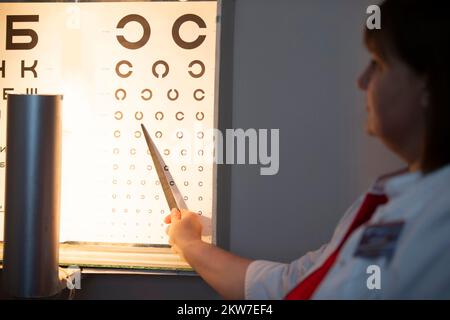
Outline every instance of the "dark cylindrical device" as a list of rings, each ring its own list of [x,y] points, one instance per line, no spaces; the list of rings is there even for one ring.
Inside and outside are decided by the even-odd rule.
[[[14,297],[31,298],[49,297],[58,293],[59,289],[59,231],[60,201],[62,112],[61,108],[62,96],[58,95],[24,95],[8,94],[7,105],[7,139],[4,240],[3,282],[7,292]]]

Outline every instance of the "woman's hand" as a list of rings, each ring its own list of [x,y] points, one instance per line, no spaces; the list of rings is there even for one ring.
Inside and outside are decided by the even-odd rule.
[[[172,247],[172,250],[184,258],[183,252],[185,248],[191,244],[195,243],[197,241],[201,241],[202,226],[199,219],[198,215],[194,213],[187,210],[181,209],[181,213],[178,209],[172,209],[170,215],[166,216],[164,220],[165,223],[170,224],[166,231],[169,237],[169,243]]]
[[[244,299],[245,276],[247,268],[251,261],[234,255],[215,246],[201,240],[202,227],[199,217],[196,213],[191,212],[182,209],[181,212],[176,209],[172,209],[171,214],[165,217],[164,222],[171,225],[166,229],[169,236],[169,244],[171,244],[173,251],[178,254],[191,265],[199,275],[225,298],[230,299]]]

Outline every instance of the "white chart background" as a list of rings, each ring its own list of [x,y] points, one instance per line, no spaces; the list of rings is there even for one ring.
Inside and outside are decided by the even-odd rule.
[[[214,208],[214,174],[212,132],[215,122],[214,104],[217,2],[126,3],[32,4],[0,3],[0,62],[5,61],[5,77],[0,78],[1,95],[4,88],[15,88],[10,93],[25,93],[26,88],[37,88],[39,94],[63,94],[63,142],[62,175],[61,241],[69,241],[147,244],[152,245],[167,244],[166,227],[162,221],[169,211],[143,136],[140,132],[140,123],[145,124],[170,171],[174,183],[189,210],[201,213],[203,217],[205,240],[211,241],[211,219]],[[5,50],[6,15],[39,15],[39,22],[26,22],[14,23],[15,29],[34,29],[40,37],[36,47],[30,50]],[[133,42],[141,38],[143,30],[137,22],[129,22],[124,29],[119,30],[115,27],[122,18],[130,14],[138,14],[147,20],[151,28],[150,40],[141,48],[131,51],[118,42],[116,36],[121,35]],[[201,45],[193,49],[184,49],[177,45],[172,36],[172,28],[175,21],[184,14],[196,14],[206,23],[205,29],[190,20],[180,27],[180,37],[189,43],[202,35],[207,36]],[[0,99],[0,164],[0,211],[4,210],[4,183],[6,155],[6,100]],[[162,59],[170,66],[167,77],[155,77],[152,71],[153,63]],[[116,64],[123,60],[130,61],[132,68],[122,65],[119,70],[124,73],[131,69],[132,75],[123,79],[116,74]],[[37,60],[37,79],[29,71],[21,78],[21,60],[29,67]],[[197,75],[201,69],[199,64],[188,66],[194,60],[200,60],[205,66],[204,74],[198,78],[191,76],[189,71]],[[178,90],[178,98],[172,102],[166,94],[171,89]],[[152,99],[145,101],[141,96],[144,89],[152,90]],[[118,88],[126,91],[126,98],[122,100],[115,98]],[[0,233],[3,233],[4,212],[0,212],[0,222]],[[194,99],[193,92],[198,89],[203,90],[197,95],[204,98],[200,101]],[[14,37],[14,42],[29,42],[28,37]],[[164,116],[160,121],[154,116],[160,111]],[[175,119],[178,112],[183,112],[183,120]],[[159,64],[155,69],[160,73],[165,69]],[[117,96],[123,97],[123,90]]]

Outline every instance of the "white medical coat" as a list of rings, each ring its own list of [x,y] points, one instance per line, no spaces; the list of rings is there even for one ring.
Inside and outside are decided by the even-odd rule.
[[[377,180],[368,192],[387,195],[389,201],[384,205],[379,206],[369,221],[358,228],[352,233],[343,246],[334,264],[313,294],[312,299],[450,299],[450,164],[436,171],[426,175],[416,172],[411,173],[406,171],[384,176]],[[338,224],[329,243],[289,264],[258,260],[252,262],[246,271],[245,284],[245,299],[282,299],[302,280],[321,266],[333,251],[337,248],[354,218],[363,200],[364,194],[350,207]],[[369,224],[393,222],[404,220],[404,226],[399,236],[393,256],[390,260],[383,256],[376,258],[363,258],[354,256],[364,230]],[[370,265],[378,265],[380,272],[380,289],[368,289],[367,280],[373,274],[367,272]]]

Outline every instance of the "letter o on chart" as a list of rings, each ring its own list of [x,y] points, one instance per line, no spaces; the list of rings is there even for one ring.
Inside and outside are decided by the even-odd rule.
[[[124,89],[120,88],[115,91],[115,96],[116,100],[123,100],[121,101],[125,100],[125,99],[127,95],[126,91]]]
[[[143,118],[143,113],[139,111],[135,113],[135,116],[136,120],[142,120]]]
[[[122,112],[118,111],[114,113],[114,116],[116,120],[120,120],[124,117],[123,116]]]
[[[204,119],[204,113],[202,112],[197,112],[196,115],[196,119],[200,121]]]
[[[168,75],[169,71],[169,66],[167,62],[163,60],[159,60],[155,62],[152,67],[152,71],[153,75],[157,78],[164,78]],[[160,75],[157,71],[157,67],[160,65],[164,66],[164,72]]]
[[[179,95],[179,94],[178,90],[174,89],[170,89],[167,93],[167,96],[169,100],[174,101],[178,99]],[[171,93],[174,92],[174,94]]]

